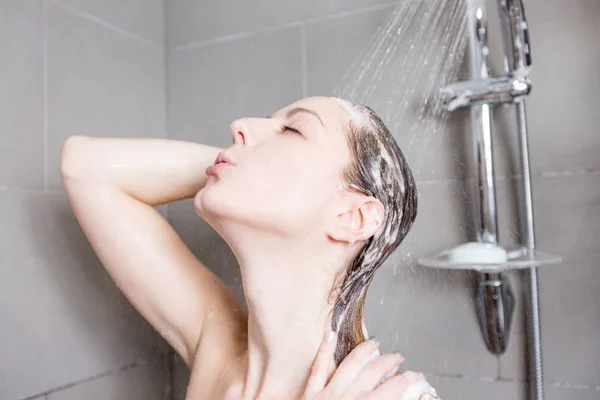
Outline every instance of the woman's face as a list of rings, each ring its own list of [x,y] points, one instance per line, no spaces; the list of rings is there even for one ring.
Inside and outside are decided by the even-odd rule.
[[[345,128],[351,117],[335,99],[324,97],[314,97],[300,100],[274,113],[266,118],[245,118],[234,121],[230,126],[234,144],[224,151],[225,158],[233,164],[220,166],[209,172],[207,186],[197,194],[194,202],[197,213],[210,222],[216,221],[213,217],[293,236],[319,234],[318,227],[323,225],[324,219],[335,217],[333,205],[344,192],[341,182],[341,173],[350,161],[350,153],[346,139]]]

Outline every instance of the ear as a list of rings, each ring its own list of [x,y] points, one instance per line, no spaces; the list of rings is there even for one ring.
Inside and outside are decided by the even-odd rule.
[[[382,203],[376,198],[362,194],[352,194],[348,201],[338,210],[337,216],[330,225],[328,234],[333,240],[351,243],[366,240],[375,234],[382,225],[385,213],[385,209]]]

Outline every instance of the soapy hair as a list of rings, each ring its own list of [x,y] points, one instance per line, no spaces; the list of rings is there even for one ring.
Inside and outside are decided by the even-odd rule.
[[[383,122],[372,109],[364,105],[355,105],[344,100],[334,98],[347,112],[351,118],[346,130],[348,143],[351,153],[351,161],[344,171],[342,178],[345,184],[379,200],[385,208],[385,215],[381,226],[373,236],[363,243],[356,256],[342,273],[337,286],[332,289],[331,297],[335,300],[332,315],[332,330],[337,331],[337,344],[335,354],[336,366],[360,343],[368,338],[363,316],[366,293],[375,272],[403,240],[412,226],[417,214],[417,191],[413,175],[400,148]]]

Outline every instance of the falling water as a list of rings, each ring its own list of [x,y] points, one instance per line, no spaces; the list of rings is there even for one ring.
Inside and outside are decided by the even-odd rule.
[[[354,102],[371,106],[386,123],[406,153],[423,153],[431,141],[439,139],[443,126],[447,121],[449,114],[441,105],[440,88],[457,80],[466,46],[466,23],[465,0],[402,0],[390,14],[375,36],[372,46],[360,55],[346,73],[335,91],[336,95]],[[412,164],[413,171],[418,172],[424,165],[423,157],[408,157],[416,160]],[[412,148],[415,143],[419,143],[419,148]]]

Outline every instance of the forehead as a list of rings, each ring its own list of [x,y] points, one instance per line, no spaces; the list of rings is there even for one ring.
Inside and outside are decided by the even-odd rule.
[[[328,97],[309,97],[297,101],[285,107],[277,112],[276,114],[285,115],[286,112],[295,108],[303,108],[314,112],[319,115],[327,131],[332,130],[343,132],[344,128],[351,118],[349,114],[339,102],[332,98]]]

